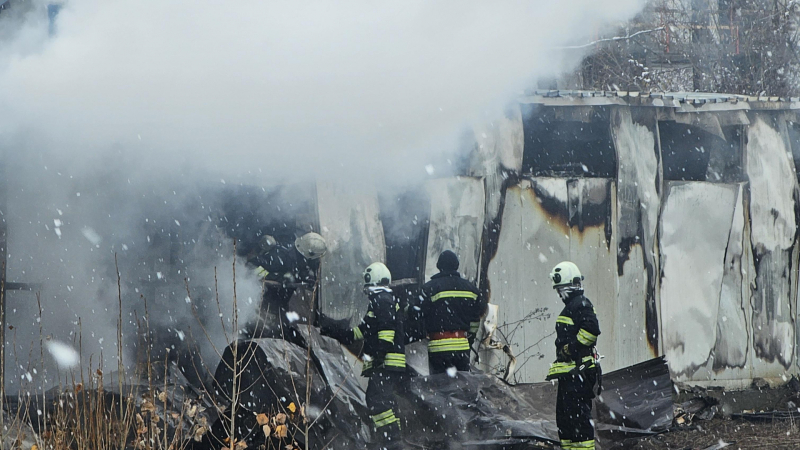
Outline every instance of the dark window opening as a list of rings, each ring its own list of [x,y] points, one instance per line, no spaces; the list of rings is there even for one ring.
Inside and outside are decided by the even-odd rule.
[[[594,177],[612,178],[616,176],[617,161],[609,124],[607,110],[603,108],[584,108],[561,112],[554,108],[550,108],[533,105],[523,105],[524,152],[523,157],[523,173],[539,176]],[[582,117],[582,111],[589,111]],[[560,109],[567,110],[572,108],[565,107]]]
[[[683,181],[735,182],[743,180],[742,160],[744,132],[741,126],[727,126],[722,128],[722,136],[692,125],[668,121],[658,123],[661,146],[664,180]]]
[[[427,239],[430,210],[430,201],[424,189],[420,188],[410,191],[388,193],[379,195],[380,218],[383,225],[386,249],[386,264],[392,274],[392,279],[396,281],[404,279],[416,279],[418,284],[422,282],[422,278],[424,274],[424,262],[427,251]]]

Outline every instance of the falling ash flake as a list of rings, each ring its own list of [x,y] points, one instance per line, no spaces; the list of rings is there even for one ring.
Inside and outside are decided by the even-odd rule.
[[[430,164],[429,164],[425,166],[425,169],[428,174],[429,175],[433,175],[435,171],[434,166]]]
[[[93,229],[89,227],[84,227],[81,231],[84,237],[94,245],[98,248],[102,241],[102,237]]]
[[[450,376],[451,378],[455,378],[457,374],[457,368],[455,367],[448,367],[446,371],[449,377]]]
[[[291,311],[286,312],[286,316],[290,323],[293,323],[299,321],[300,317],[297,312]]]
[[[184,332],[180,330],[176,330],[178,338],[182,341],[184,341],[185,337],[185,333]]]
[[[185,301],[187,304],[191,304],[191,298],[188,296],[185,297]]]
[[[543,253],[539,253],[538,258],[541,263],[545,263],[549,260],[548,259]]]
[[[51,340],[46,342],[46,346],[47,350],[59,366],[61,368],[71,368],[77,366],[79,363],[80,357],[77,351],[72,346],[59,341]]]
[[[57,227],[61,227],[62,225],[62,221],[59,219],[54,219],[54,226]]]
[[[175,224],[178,226],[180,226],[180,222],[178,220],[174,220]]]
[[[161,280],[163,277],[163,276],[162,272],[158,272],[156,273],[157,279]]]
[[[60,228],[55,228],[54,230],[56,235],[60,238],[61,238],[62,234]]]

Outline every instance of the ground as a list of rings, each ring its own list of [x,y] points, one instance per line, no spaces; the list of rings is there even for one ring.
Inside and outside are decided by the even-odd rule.
[[[704,450],[716,444],[731,444],[724,447],[720,446],[715,448],[740,449],[800,449],[800,414],[793,420],[777,420],[770,422],[753,422],[742,419],[728,419],[717,417],[707,421],[699,421],[691,425],[677,430],[652,437],[641,439],[629,439],[603,448],[611,450],[646,450],[657,449]]]

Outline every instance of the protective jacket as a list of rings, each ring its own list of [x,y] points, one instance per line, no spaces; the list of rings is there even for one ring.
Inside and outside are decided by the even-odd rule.
[[[594,347],[600,332],[598,321],[593,305],[581,292],[577,292],[565,301],[565,306],[556,320],[556,352],[557,358],[550,368],[547,379],[560,378],[565,375],[595,367],[594,352]]]
[[[328,335],[345,344],[349,344],[355,341],[363,339],[363,365],[362,376],[370,377],[375,369],[384,369],[392,371],[405,372],[406,366],[404,343],[405,338],[403,324],[403,315],[400,309],[399,302],[388,287],[379,286],[368,288],[369,304],[367,312],[359,325],[351,329],[333,328],[324,329],[322,333]]]
[[[430,281],[423,286],[419,306],[411,309],[410,314],[414,320],[422,321],[424,332],[430,340],[429,349],[430,353],[453,351],[469,351],[469,343],[466,337],[467,332],[476,333],[480,324],[480,320],[486,309],[487,304],[473,283],[465,279],[456,271],[443,271],[432,276]],[[451,337],[437,340],[436,335],[444,332],[463,332],[464,337]]]

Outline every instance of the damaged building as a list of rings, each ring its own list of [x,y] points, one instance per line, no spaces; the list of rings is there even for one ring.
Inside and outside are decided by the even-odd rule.
[[[236,420],[252,440],[259,412],[308,404],[303,416],[288,414],[298,428],[305,417],[321,424],[311,435],[291,437],[306,449],[343,435],[352,439],[342,445],[360,446],[371,440],[357,348],[345,349],[307,325],[317,311],[355,326],[368,308],[359,280],[366,265],[385,260],[402,301],[417,295],[420,285],[436,272],[437,255],[449,248],[459,253],[462,274],[475,282],[492,304],[476,359],[477,367],[497,377],[459,374],[454,380],[414,377],[400,403],[401,411],[413,411],[404,422],[439,438],[461,436],[463,445],[483,449],[521,439],[557,442],[552,410],[553,386],[542,382],[554,357],[554,322],[562,305],[547,275],[563,259],[577,263],[585,277],[586,296],[595,304],[602,332],[598,342],[608,393],[599,401],[598,430],[604,433],[626,427],[645,434],[665,430],[672,422],[671,380],[695,385],[743,388],[760,378],[778,384],[798,374],[796,310],[798,291],[798,164],[800,160],[800,100],[713,94],[533,91],[508,107],[504,115],[471,128],[464,162],[454,172],[403,190],[380,191],[352,180],[273,188],[240,185],[201,190],[174,209],[158,210],[176,195],[168,186],[148,194],[148,215],[140,235],[114,236],[112,213],[107,221],[79,220],[83,199],[71,200],[74,210],[53,222],[60,241],[62,222],[83,226],[79,240],[95,251],[105,235],[112,250],[102,257],[116,265],[116,252],[124,256],[117,272],[91,275],[112,282],[111,297],[135,316],[137,297],[158,303],[166,313],[148,320],[148,343],[124,349],[127,357],[169,359],[182,369],[173,376],[180,386],[212,386],[217,395],[233,390],[229,370],[239,354],[255,362],[242,373],[247,388]],[[292,304],[311,351],[276,339],[215,343],[223,362],[182,350],[188,322],[219,323],[217,265],[231,264],[222,241],[236,239],[239,259],[266,233],[285,243],[310,230],[325,237],[329,251],[320,260],[319,283],[316,289],[298,289]],[[3,285],[8,324],[17,321],[16,307],[42,288],[45,307],[50,296],[46,279],[27,279],[17,259],[22,243],[31,242],[26,223],[8,219],[2,232],[10,253],[10,279]],[[211,448],[230,431],[224,427],[225,410],[208,408],[216,415],[208,419],[198,448]],[[416,342],[406,348],[409,366],[427,376],[426,345]],[[3,212],[30,201],[23,192],[6,198]],[[124,239],[142,244],[146,258],[132,258]],[[120,198],[102,197],[110,212]],[[311,381],[309,389],[294,384],[304,378]],[[649,399],[634,406],[628,401],[634,397]],[[77,245],[65,233],[63,246]]]
[[[330,187],[318,188],[320,225],[332,248],[322,262],[324,281],[353,277],[371,260],[384,260],[403,278],[428,278],[435,270],[435,258],[442,249],[453,248],[461,255],[463,273],[478,283],[490,302],[499,306],[496,338],[509,344],[517,359],[514,382],[543,381],[552,355],[552,322],[561,306],[546,277],[553,265],[566,258],[577,263],[586,277],[587,296],[594,302],[604,334],[597,343],[607,372],[664,355],[674,380],[703,385],[748,386],[755,377],[779,383],[799,371],[796,356],[796,310],[798,290],[797,179],[796,161],[800,158],[800,125],[796,116],[797,99],[761,98],[716,94],[647,94],[618,92],[536,91],[521,98],[503,117],[473,128],[474,144],[466,170],[457,176],[430,180],[415,198],[402,200],[414,205],[413,222],[405,216],[406,234],[386,233],[384,204],[377,198],[349,198]],[[329,317],[357,319],[366,307],[365,300],[334,283],[322,281],[319,306]],[[502,373],[506,367],[503,354],[486,351],[481,354],[483,369]]]

